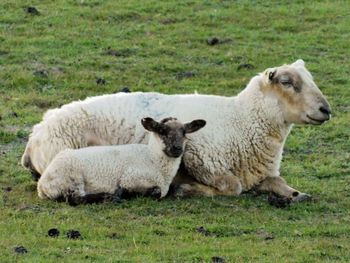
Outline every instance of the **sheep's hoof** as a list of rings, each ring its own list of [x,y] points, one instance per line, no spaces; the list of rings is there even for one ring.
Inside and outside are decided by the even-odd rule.
[[[301,202],[308,201],[312,200],[312,196],[308,194],[304,193],[300,193],[296,192],[297,193],[293,195],[292,200],[291,198],[292,203],[296,203]]]
[[[160,187],[156,186],[157,187],[153,187],[147,190],[146,195],[147,196],[148,196],[154,199],[158,199],[157,200],[161,198],[161,191]]]
[[[291,205],[291,200],[290,198],[281,196],[274,193],[270,193],[268,197],[268,203],[272,206],[273,206],[277,208],[284,208],[289,207],[290,203]]]

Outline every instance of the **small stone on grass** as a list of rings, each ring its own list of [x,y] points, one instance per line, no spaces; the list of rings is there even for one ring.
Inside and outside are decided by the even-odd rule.
[[[18,118],[18,114],[14,111],[10,113],[10,116],[17,118]]]
[[[224,258],[223,257],[215,256],[213,257],[212,258],[212,263],[225,263],[226,262]]]
[[[45,78],[47,78],[49,75],[48,71],[44,70],[38,70],[33,73],[33,74],[38,77]]]
[[[35,15],[40,15],[40,12],[34,7],[28,7],[25,9],[28,14]]]
[[[117,92],[127,93],[131,93],[131,89],[130,91],[129,87],[124,87],[122,88],[118,91]]]
[[[53,228],[49,230],[48,231],[48,236],[53,237],[58,237],[60,233],[58,229],[54,228]]]
[[[14,248],[14,251],[18,254],[23,254],[28,253],[28,250],[23,246],[18,246]]]
[[[107,55],[115,56],[118,57],[123,55],[122,52],[115,50],[109,47],[108,47],[104,54]]]
[[[8,192],[12,191],[12,187],[5,187],[2,189],[6,192]]]
[[[220,42],[219,38],[215,37],[209,37],[207,40],[207,44],[210,45],[215,45],[220,43]]]
[[[237,70],[246,69],[254,69],[255,68],[254,65],[253,65],[249,63],[244,63],[240,64],[237,68]]]
[[[96,84],[99,85],[105,85],[106,84],[106,80],[102,78],[97,78],[96,80]]]
[[[209,231],[202,226],[200,228],[199,226],[196,230],[197,232],[202,234],[206,236],[210,236],[213,234],[209,232],[211,231]]]
[[[187,72],[180,72],[176,74],[176,78],[177,80],[181,80],[185,78],[195,77],[194,76],[196,75],[195,72],[189,71]]]
[[[66,235],[68,235],[66,236],[70,239],[79,239],[79,238],[81,239],[82,237],[79,231],[75,230],[69,230]]]

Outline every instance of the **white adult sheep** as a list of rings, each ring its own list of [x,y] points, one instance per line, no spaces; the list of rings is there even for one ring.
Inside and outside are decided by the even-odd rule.
[[[246,88],[235,97],[227,97],[207,95],[166,95],[155,93],[136,93],[107,95],[90,98],[65,105],[46,114],[42,122],[34,127],[22,159],[23,165],[41,174],[59,151],[68,148],[78,148],[93,145],[101,145],[143,143],[147,143],[147,136],[137,121],[146,115],[156,118],[174,116],[183,122],[196,118],[207,119],[207,128],[194,137],[190,137],[183,158],[184,170],[193,179],[191,183],[182,185],[183,194],[226,195],[237,195],[254,187],[259,190],[273,192],[298,202],[308,196],[288,186],[285,181],[279,174],[280,165],[284,143],[294,123],[319,125],[330,119],[330,106],[314,82],[310,72],[306,69],[302,60],[297,60],[295,63],[274,68],[270,68],[252,78]]]
[[[151,118],[143,118],[141,122],[144,128],[152,132],[148,144],[135,144],[112,146],[99,146],[76,149],[67,149],[60,152],[52,161],[43,174],[38,183],[38,194],[40,198],[46,198],[54,200],[68,200],[71,204],[88,203],[113,198],[126,193],[148,194],[156,198],[163,198],[167,193],[170,185],[178,170],[186,141],[185,135],[196,131],[205,126],[206,122],[202,120],[195,120],[189,123],[183,124],[173,118],[167,118],[158,123]]]

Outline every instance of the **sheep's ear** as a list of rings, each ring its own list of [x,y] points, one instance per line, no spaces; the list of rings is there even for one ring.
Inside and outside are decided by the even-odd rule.
[[[275,69],[271,69],[267,70],[268,79],[273,82],[275,79],[277,75],[277,70]]]
[[[300,66],[305,67],[305,62],[301,59],[296,60],[292,65],[295,66]]]
[[[184,124],[184,128],[186,133],[192,133],[200,129],[206,125],[206,121],[205,120],[197,119],[199,120],[195,120],[189,123]]]
[[[148,117],[141,119],[141,123],[146,130],[153,132],[158,132],[159,128],[159,126],[160,126],[158,122],[157,122],[153,119],[149,117]]]

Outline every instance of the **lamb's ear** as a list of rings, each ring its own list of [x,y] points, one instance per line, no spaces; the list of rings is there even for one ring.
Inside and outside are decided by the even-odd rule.
[[[149,117],[148,117],[141,119],[141,123],[146,130],[153,132],[158,132],[159,128],[159,126],[160,126],[158,122],[157,122],[153,119]]]
[[[189,123],[184,124],[185,133],[192,133],[200,129],[206,125],[206,121],[201,119],[197,119],[199,120],[195,120]]]
[[[295,66],[300,66],[305,67],[305,62],[301,59],[296,60],[292,65]]]

